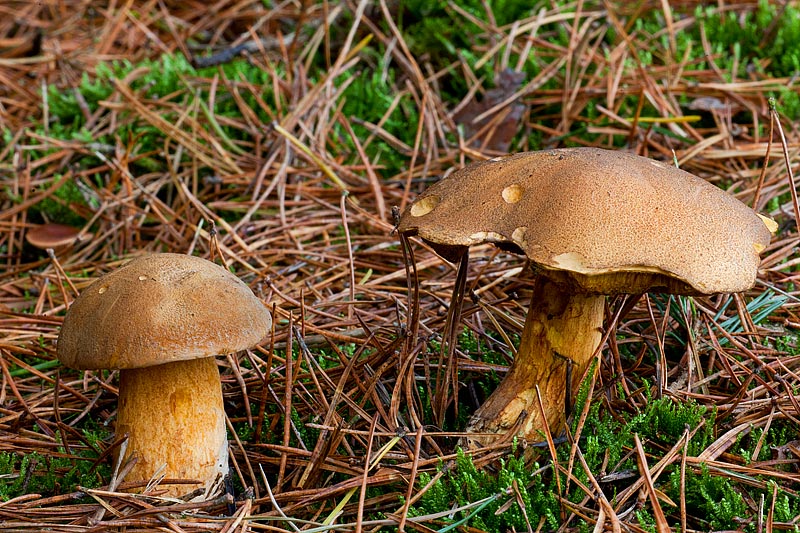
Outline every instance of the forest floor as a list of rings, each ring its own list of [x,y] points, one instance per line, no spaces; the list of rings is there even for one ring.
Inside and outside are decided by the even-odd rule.
[[[797,531],[800,527],[800,386],[797,202],[792,183],[800,149],[800,51],[800,10],[796,2],[715,4],[687,1],[594,2],[456,1],[305,2],[124,0],[5,1],[0,7],[0,528],[4,531],[223,531],[638,531]],[[608,297],[604,345],[595,374],[586,380],[568,431],[533,443],[508,438],[481,449],[459,449],[467,420],[510,367],[535,276],[523,258],[486,244],[471,248],[458,340],[451,358],[441,343],[457,269],[415,237],[402,249],[394,220],[425,188],[458,167],[508,153],[576,145],[620,150],[668,162],[712,182],[778,224],[751,291],[734,295]],[[225,265],[249,286],[273,313],[274,333],[254,349],[218,358],[229,431],[232,476],[228,492],[202,502],[167,497],[158,487],[132,493],[111,460],[122,439],[114,437],[119,373],[113,370],[76,371],[58,364],[56,342],[66,309],[91,282],[137,256],[154,252],[193,254]],[[33,231],[53,222],[81,231],[75,240],[50,252],[31,244]]]

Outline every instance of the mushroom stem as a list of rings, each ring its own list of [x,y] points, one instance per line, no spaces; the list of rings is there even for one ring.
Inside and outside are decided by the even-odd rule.
[[[600,341],[605,299],[602,295],[576,294],[540,275],[535,284],[529,309],[517,354],[508,373],[498,387],[474,414],[467,429],[467,433],[504,433],[513,429],[514,433],[530,441],[541,441],[545,423],[554,431],[560,430],[566,418],[566,390],[573,397]],[[489,444],[497,438],[470,434],[470,443]],[[543,420],[536,396],[535,385],[539,386],[545,419]],[[570,365],[571,383],[566,382]]]
[[[148,481],[156,474],[169,478],[197,480],[194,484],[163,484],[159,488],[168,490],[168,495],[178,496],[200,488],[208,490],[219,476],[226,476],[228,468],[228,452],[224,409],[218,368],[213,356],[199,359],[175,362],[142,368],[121,370],[117,430],[118,435],[128,434],[127,456],[136,455],[137,462],[124,481]]]

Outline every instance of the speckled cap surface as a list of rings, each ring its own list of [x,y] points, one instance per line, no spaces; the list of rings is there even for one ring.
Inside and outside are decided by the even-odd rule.
[[[267,309],[244,283],[223,267],[201,258],[186,255],[165,253],[151,255],[136,259],[92,283],[73,303],[64,319],[57,345],[58,357],[65,366],[80,369],[122,369],[137,368],[240,351],[256,344],[270,333],[271,318]]]
[[[606,294],[643,292],[654,288],[683,294],[705,294],[743,291],[753,286],[760,260],[759,255],[769,243],[771,235],[765,220],[731,195],[700,178],[666,163],[622,152],[590,148],[573,148],[521,153],[474,164],[457,171],[427,189],[404,211],[397,231],[421,237],[447,256],[453,249],[488,242],[523,252],[528,258],[557,281],[576,285],[579,290]]]

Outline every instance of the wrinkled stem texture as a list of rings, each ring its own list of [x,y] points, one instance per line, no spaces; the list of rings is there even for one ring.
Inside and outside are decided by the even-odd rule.
[[[580,384],[580,379],[590,364],[592,357],[600,342],[605,296],[573,294],[543,277],[538,278],[535,285],[518,352],[508,373],[496,390],[474,414],[467,429],[471,433],[487,433],[504,434],[510,430],[529,441],[542,441],[545,424],[555,433],[559,433],[566,419],[566,394],[568,389],[572,399]],[[476,435],[470,438],[471,444],[488,444],[500,437],[484,437]],[[536,397],[535,385],[540,389],[544,415],[543,419]],[[571,383],[566,383],[570,364]]]
[[[224,410],[219,372],[213,357],[188,361],[182,361],[138,369],[121,370],[120,375],[120,387],[117,430],[118,435],[128,434],[127,458],[134,454],[138,461],[124,481],[147,481],[157,474],[167,478],[193,479],[200,482],[193,484],[167,484],[159,486],[173,496],[185,494],[199,488],[209,489],[218,477],[228,473],[228,452]]]

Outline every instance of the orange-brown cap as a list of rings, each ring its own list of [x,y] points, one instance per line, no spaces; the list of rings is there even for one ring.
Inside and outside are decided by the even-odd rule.
[[[402,215],[398,231],[424,238],[447,257],[449,251],[489,241],[524,253],[549,276],[586,292],[607,294],[644,292],[652,288],[687,294],[703,294],[744,291],[754,284],[761,253],[771,241],[767,221],[728,193],[698,177],[665,163],[626,153],[592,148],[575,148],[523,153],[474,164],[451,174],[422,193]]]
[[[149,255],[135,260],[95,281],[75,300],[64,319],[57,346],[59,359],[66,366],[79,369],[120,369],[137,368],[234,352],[251,347],[267,336],[272,325],[269,311],[244,283],[226,269],[207,260],[187,255],[165,253]]]

